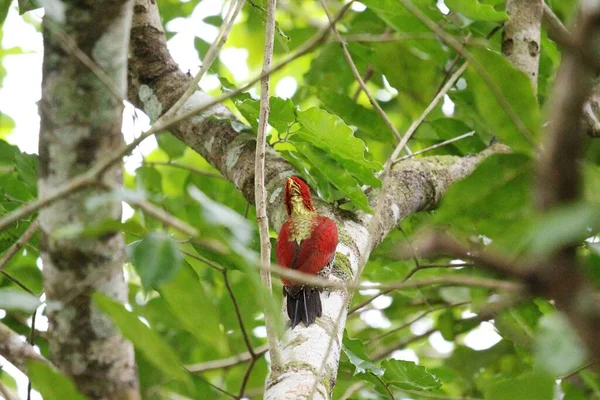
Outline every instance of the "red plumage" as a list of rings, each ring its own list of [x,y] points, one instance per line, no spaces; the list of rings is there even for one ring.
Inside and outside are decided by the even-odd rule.
[[[298,177],[290,177],[287,182],[284,197],[288,217],[279,234],[276,247],[276,255],[277,263],[284,267],[315,275],[320,273],[326,266],[333,262],[338,241],[338,233],[336,225],[330,218],[316,214],[308,185]],[[282,279],[284,286],[284,294],[287,298],[287,306],[292,328],[301,321],[307,326],[314,322],[322,314],[319,290],[311,286],[291,281],[287,279]]]

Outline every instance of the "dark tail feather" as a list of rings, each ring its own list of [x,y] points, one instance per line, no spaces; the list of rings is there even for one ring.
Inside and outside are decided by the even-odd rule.
[[[287,310],[292,330],[299,322],[303,322],[305,326],[308,326],[315,322],[316,318],[322,316],[322,306],[319,292],[317,289],[305,286],[293,286],[288,288],[284,288],[284,292],[287,298]]]

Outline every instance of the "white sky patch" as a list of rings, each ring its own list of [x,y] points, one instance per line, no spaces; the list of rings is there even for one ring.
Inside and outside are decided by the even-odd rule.
[[[200,86],[204,91],[209,92],[218,88],[221,86],[220,82],[218,78],[215,74],[211,74],[207,73],[202,78],[200,82]]]
[[[138,316],[138,319],[145,325],[150,328],[150,326],[149,321],[145,318],[141,316]]]
[[[125,202],[122,202],[122,214],[121,221],[124,222],[130,218],[134,215],[134,209]]]
[[[493,346],[503,339],[496,331],[494,325],[487,321],[481,323],[478,327],[469,332],[464,338],[464,344],[468,347],[474,350],[485,350]]]
[[[295,93],[298,87],[297,82],[295,78],[290,76],[286,76],[280,80],[277,84],[275,88],[275,92],[276,96],[286,99],[291,98]]]
[[[190,49],[194,49],[194,36],[188,33],[178,33],[167,42],[167,46],[170,53],[175,61],[179,66],[182,71],[194,75],[199,71],[201,62],[196,51],[190,51]]]
[[[363,12],[366,8],[366,6],[362,3],[358,2],[354,2],[351,6],[351,9],[356,12]]]
[[[425,317],[411,324],[410,328],[411,332],[415,335],[421,335],[423,334],[433,327],[433,321],[430,317]]]
[[[446,5],[444,1],[445,0],[438,0],[436,5],[439,10],[445,15],[447,15],[450,11],[450,10]]]
[[[453,115],[454,113],[455,105],[452,101],[448,95],[444,95],[444,101],[442,107],[442,111],[445,115],[449,117]]]
[[[129,144],[136,138],[140,136],[142,132],[150,129],[150,119],[143,111],[136,109],[129,103],[125,103],[125,107],[123,115],[122,130],[125,142]],[[148,155],[158,147],[155,137],[153,136],[146,139],[134,149],[134,151],[130,155],[125,158],[125,168],[128,173],[133,174],[143,161],[143,156]]]
[[[231,72],[234,78],[237,82],[241,82],[247,80],[249,76],[249,70],[247,65],[248,51],[247,49],[229,47],[221,50],[219,57],[221,61]]]
[[[5,318],[7,314],[5,310],[0,309],[0,319],[1,319]]]
[[[4,35],[2,42],[3,48],[21,47],[24,52],[30,52],[29,54],[9,55],[4,57],[4,66],[7,72],[0,94],[0,113],[7,114],[14,119],[16,126],[11,135],[7,138],[9,142],[17,145],[21,150],[31,154],[38,152],[39,123],[38,109],[36,103],[41,97],[41,69],[43,57],[43,46],[41,33],[37,32],[33,26],[25,22],[18,14],[15,7],[10,7],[8,15],[3,27],[3,32],[19,32],[19,35]],[[32,18],[39,21],[43,13],[39,10],[31,14]]]
[[[267,337],[266,328],[265,326],[257,326],[259,327],[255,327],[252,331],[253,335],[258,338],[265,338]]]
[[[467,87],[467,82],[463,77],[459,78],[455,85],[457,89],[461,91],[466,89]]]
[[[461,312],[461,318],[464,319],[475,317],[478,315],[474,313],[470,310],[466,310]]]
[[[437,351],[442,354],[448,354],[453,351],[455,346],[453,342],[446,341],[443,337],[440,331],[438,331],[429,336],[429,341],[432,347]]]
[[[373,328],[387,329],[387,328],[391,327],[391,322],[385,317],[381,311],[377,310],[368,310],[360,313],[360,318],[364,323]]]
[[[379,310],[382,310],[387,308],[391,305],[393,300],[391,296],[383,295],[382,295],[372,301],[371,303],[373,307]]]
[[[415,351],[411,349],[405,349],[401,350],[397,350],[391,353],[390,357],[393,359],[406,361],[413,362],[417,364],[419,364],[419,359]]]

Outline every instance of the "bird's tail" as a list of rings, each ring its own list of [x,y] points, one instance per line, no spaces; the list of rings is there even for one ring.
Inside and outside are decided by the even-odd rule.
[[[317,288],[301,285],[284,287],[284,294],[287,298],[287,311],[292,329],[302,321],[306,327],[315,322],[316,318],[322,316],[322,308],[320,294]]]

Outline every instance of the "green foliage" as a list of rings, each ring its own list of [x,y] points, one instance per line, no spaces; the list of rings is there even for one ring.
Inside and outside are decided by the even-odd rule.
[[[127,311],[123,305],[104,295],[97,293],[93,296],[95,303],[103,312],[107,314],[119,329],[124,337],[131,341],[139,352],[150,362],[166,376],[185,383],[189,386],[191,382],[190,378],[184,369],[179,359],[170,346],[163,341],[157,333],[147,326],[135,315]]]
[[[172,238],[166,234],[159,232],[152,232],[139,241],[131,244],[130,249],[133,263],[141,279],[143,286],[147,289],[157,286],[167,281],[179,270],[182,260],[181,254]]]
[[[228,397],[213,386],[238,396],[249,362],[191,375],[182,367],[235,357],[247,351],[246,340],[255,348],[266,344],[264,310],[273,311],[280,336],[285,332],[280,279],[273,278],[273,293],[265,289],[257,272],[259,245],[255,209],[228,179],[238,171],[219,171],[168,132],[157,136],[158,145],[135,171],[124,169],[124,191],[103,194],[122,201],[145,200],[194,227],[200,235],[193,239],[138,207],[126,221],[102,221],[86,226],[66,225],[51,235],[53,240],[104,240],[121,231],[127,241],[131,264],[124,265],[129,291],[126,307],[98,294],[95,303],[134,345],[143,399],[174,397],[207,399]],[[434,0],[411,0],[431,20],[464,45],[475,61],[422,123],[407,145],[415,153],[472,131],[473,135],[415,156],[409,163],[428,156],[438,169],[452,168],[453,157],[470,157],[498,141],[511,147],[512,153],[489,157],[468,177],[452,185],[435,210],[409,215],[373,252],[362,275],[362,282],[385,283],[432,278],[443,276],[503,279],[477,266],[454,267],[460,262],[449,257],[422,260],[414,240],[421,230],[434,226],[446,230],[475,252],[544,259],[566,244],[572,244],[592,283],[600,286],[600,246],[597,240],[600,213],[600,144],[589,140],[581,167],[583,175],[581,201],[540,216],[534,205],[536,166],[544,129],[553,124],[548,105],[562,51],[543,29],[537,94],[526,75],[514,68],[501,54],[501,25],[507,18],[503,0],[444,0],[451,12],[443,15]],[[569,324],[549,301],[529,298],[508,309],[501,308],[508,295],[501,291],[460,286],[434,285],[388,292],[348,317],[337,374],[333,398],[338,399],[358,382],[364,384],[352,399],[412,398],[469,398],[489,400],[551,399],[578,400],[600,396],[600,379],[595,371],[577,372],[577,378],[554,381],[588,364],[588,358]],[[320,45],[272,75],[268,141],[322,199],[339,207],[338,213],[348,219],[373,210],[367,196],[382,185],[378,175],[398,142],[356,81],[338,44],[331,35]],[[338,22],[338,28],[369,91],[401,134],[419,117],[446,80],[465,61],[397,0],[361,0]],[[225,56],[217,58],[199,86],[212,87],[210,95],[218,95],[240,86],[246,68],[250,78],[261,71],[264,46],[264,0],[247,1],[224,49],[241,55],[234,67]],[[39,301],[43,290],[39,239],[36,235],[2,268],[10,276],[0,275],[0,309],[7,311],[1,322],[22,336],[30,335],[29,319],[34,308],[60,306]],[[25,154],[12,144],[16,116],[1,114],[0,123],[0,216],[37,198],[37,156]],[[203,59],[230,3],[159,0],[160,14],[171,46],[186,35],[192,14],[195,36],[186,51]],[[278,9],[274,64],[302,46],[326,20],[317,0],[288,0]],[[241,144],[253,146],[260,109],[258,85],[224,103],[240,120],[208,115],[207,123],[231,123]],[[47,399],[80,398],[67,377],[39,363],[29,366],[34,387]],[[260,400],[270,366],[265,357],[260,357],[247,377],[246,395]],[[34,219],[35,214],[0,232],[0,256],[14,244]],[[546,0],[565,25],[571,27],[578,3],[574,0]],[[5,82],[6,68],[24,52],[19,48],[0,48],[0,83]],[[355,292],[351,309],[376,295],[375,290]],[[415,259],[399,260],[395,255],[401,247],[415,250]],[[50,357],[46,335],[35,335],[43,356]],[[346,1],[326,1],[331,11],[338,11]],[[35,6],[32,1],[19,0],[20,13]],[[10,2],[0,2],[0,22],[5,18]],[[16,386],[4,370],[0,378],[11,389]],[[199,145],[221,149],[221,138]],[[281,84],[285,79],[298,85],[294,93]],[[438,197],[433,185],[420,189]],[[494,345],[485,329],[495,328]],[[410,167],[405,174],[426,174]],[[246,191],[254,182],[242,182]],[[20,285],[37,294],[29,295]]]
[[[51,400],[73,399],[74,400],[83,400],[86,398],[80,394],[71,380],[54,368],[40,361],[30,361],[27,366],[28,370],[28,375],[31,380],[33,388],[40,392],[44,399]]]

